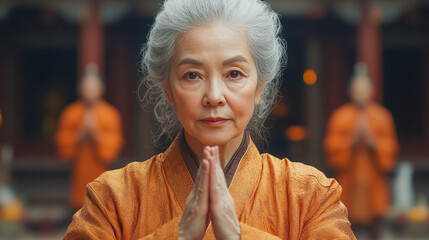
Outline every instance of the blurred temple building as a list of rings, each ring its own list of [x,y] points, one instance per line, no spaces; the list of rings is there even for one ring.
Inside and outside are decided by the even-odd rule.
[[[154,127],[152,112],[139,106],[137,88],[140,76],[140,53],[154,16],[162,0],[1,0],[0,5],[0,106],[3,124],[0,130],[0,146],[9,146],[13,149],[12,182],[18,193],[28,206],[40,205],[61,206],[67,205],[69,173],[70,166],[58,160],[53,139],[61,109],[76,99],[76,84],[86,65],[91,62],[97,63],[107,87],[106,100],[120,110],[123,119],[125,146],[114,168],[120,167],[132,161],[145,160],[162,149],[151,144],[151,134]],[[288,59],[283,76],[282,95],[268,122],[271,132],[268,145],[264,149],[276,155],[316,166],[330,174],[325,165],[322,144],[328,117],[333,110],[348,101],[347,86],[356,61],[367,62],[376,90],[376,99],[391,111],[395,119],[401,151],[398,161],[410,161],[415,168],[415,188],[429,197],[429,188],[425,187],[429,173],[429,76],[429,1],[423,0],[266,0],[282,17],[282,33],[287,42]]]

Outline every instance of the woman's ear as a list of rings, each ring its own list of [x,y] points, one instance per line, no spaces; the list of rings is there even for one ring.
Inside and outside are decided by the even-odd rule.
[[[167,83],[163,88],[163,90],[165,94],[170,105],[174,105],[174,98],[171,96],[173,96],[171,90],[170,85],[169,87],[169,83]]]
[[[256,107],[259,103],[263,92],[265,87],[265,84],[258,84],[258,85],[255,96],[255,100],[254,104]]]

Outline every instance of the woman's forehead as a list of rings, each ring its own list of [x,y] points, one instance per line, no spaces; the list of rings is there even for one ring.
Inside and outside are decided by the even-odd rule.
[[[236,56],[240,56],[246,59],[249,63],[253,61],[253,59],[248,42],[247,36],[245,31],[237,27],[231,27],[219,24],[207,25],[195,27],[181,34],[177,40],[176,44],[175,61],[181,61],[185,58],[198,58],[213,57],[213,55],[226,59]]]

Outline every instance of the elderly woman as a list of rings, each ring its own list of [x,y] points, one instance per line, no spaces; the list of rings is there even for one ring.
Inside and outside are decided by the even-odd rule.
[[[161,128],[159,136],[166,135],[175,139],[167,151],[146,161],[132,163],[122,169],[107,172],[87,186],[87,193],[83,208],[75,215],[64,239],[276,239],[355,239],[347,219],[347,211],[340,200],[341,188],[335,180],[327,178],[314,168],[259,152],[252,140],[260,137],[263,122],[278,90],[278,77],[284,53],[283,41],[278,35],[281,28],[277,14],[271,10],[266,3],[259,0],[167,0],[157,15],[143,53],[144,82],[148,89],[147,98],[155,103],[154,111]]]

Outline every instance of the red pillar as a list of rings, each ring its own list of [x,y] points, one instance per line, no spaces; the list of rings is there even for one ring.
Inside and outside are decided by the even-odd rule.
[[[104,75],[105,60],[104,59],[105,55],[104,42],[104,31],[100,16],[100,0],[91,0],[88,5],[88,7],[82,16],[80,29],[78,43],[78,77],[80,78],[84,72],[86,66],[90,63],[95,63],[99,69],[101,75]]]
[[[132,52],[130,37],[126,34],[122,32],[116,34],[114,40],[116,41],[112,47],[112,57],[108,59],[108,68],[106,71],[110,79],[110,85],[109,85],[112,96],[112,102],[118,109],[120,111],[123,123],[124,137],[126,143],[122,152],[129,155],[131,149],[130,148],[131,144],[126,144],[131,141],[131,136],[134,126],[133,120],[135,117],[133,114],[133,107],[135,107],[133,103],[137,103],[135,94],[136,84],[136,78],[134,74],[135,68],[135,63],[133,63],[133,50]]]
[[[383,85],[382,62],[382,43],[381,20],[381,14],[380,14],[370,7],[370,0],[360,0],[361,18],[357,30],[357,55],[358,61],[362,61],[367,64],[370,76],[374,82],[375,92],[374,100],[381,103],[383,98]]]
[[[348,88],[347,84],[351,74],[347,71],[347,67],[349,63],[347,60],[346,52],[346,48],[345,44],[346,40],[336,32],[335,37],[330,37],[325,41],[324,50],[324,56],[327,57],[323,64],[324,73],[323,84],[324,115],[324,120],[327,121],[332,112],[341,105],[346,103],[348,99],[347,88]]]

